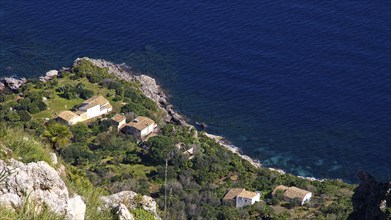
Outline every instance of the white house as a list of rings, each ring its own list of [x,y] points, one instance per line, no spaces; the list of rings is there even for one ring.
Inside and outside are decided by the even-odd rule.
[[[112,111],[112,107],[109,101],[102,96],[94,96],[89,99],[83,102],[77,112],[65,111],[60,112],[58,116],[58,119],[68,124],[69,125],[73,125],[79,122],[81,122],[98,116],[106,114]]]
[[[301,189],[293,186],[292,187],[288,187],[281,185],[279,185],[273,190],[272,195],[274,196],[277,192],[278,191],[282,191],[285,200],[299,199],[301,203],[301,205],[303,205],[308,202],[309,202],[312,196],[312,193],[306,190]]]
[[[83,104],[79,107],[79,111],[82,112],[86,112],[87,114],[87,119],[93,118],[98,116],[106,114],[111,111],[112,111],[112,107],[109,101],[102,96],[94,96],[81,103]]]
[[[259,202],[260,200],[260,194],[259,192],[255,192],[247,191],[245,190],[236,196],[236,208],[242,208],[240,207],[250,206],[254,204],[255,202]]]
[[[229,190],[222,200],[225,201],[230,201],[234,202],[236,208],[239,208],[252,205],[256,202],[259,202],[260,200],[260,194],[261,193],[257,192],[248,191],[243,188],[233,188]]]
[[[123,126],[122,131],[127,134],[131,134],[138,138],[142,139],[150,134],[157,128],[157,124],[151,119],[147,117],[139,116],[131,122],[128,123]]]

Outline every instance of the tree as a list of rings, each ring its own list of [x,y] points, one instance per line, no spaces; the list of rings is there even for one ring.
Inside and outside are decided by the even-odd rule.
[[[71,127],[71,130],[73,135],[73,139],[77,142],[83,142],[87,140],[89,136],[90,131],[89,130],[88,126],[82,123],[79,123]]]
[[[40,111],[43,111],[47,109],[47,105],[42,101],[41,100],[37,102],[37,106]]]
[[[150,149],[150,155],[153,160],[158,163],[162,163],[169,157],[172,152],[176,149],[171,138],[164,136],[159,135],[149,139],[146,144]]]
[[[44,137],[46,137],[53,147],[54,148],[58,150],[63,148],[69,145],[72,134],[68,126],[54,122],[53,123],[49,123],[45,132],[44,133]]]
[[[31,120],[31,118],[30,114],[26,111],[22,110],[23,111],[18,111],[18,114],[20,118],[20,120],[26,122]]]
[[[20,117],[18,113],[14,111],[9,111],[6,115],[6,119],[9,121],[13,122],[21,120],[20,119]]]

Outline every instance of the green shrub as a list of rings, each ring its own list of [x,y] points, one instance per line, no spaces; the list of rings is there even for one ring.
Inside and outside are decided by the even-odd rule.
[[[133,209],[132,208],[131,213],[134,215],[135,219],[140,220],[153,220],[155,219],[154,215],[147,211],[141,208],[135,208],[137,209]]]
[[[21,110],[23,111],[18,111],[18,115],[19,115],[21,121],[27,122],[31,120],[31,116],[27,111]]]

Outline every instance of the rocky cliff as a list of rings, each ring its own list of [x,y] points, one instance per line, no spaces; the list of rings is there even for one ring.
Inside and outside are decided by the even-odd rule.
[[[37,213],[41,212],[44,207],[49,209],[49,211],[59,216],[63,216],[68,220],[85,220],[86,208],[89,205],[84,203],[83,198],[78,194],[70,195],[68,189],[58,171],[45,162],[42,161],[29,163],[26,164],[11,158],[9,161],[0,160],[0,171],[2,178],[0,178],[0,206],[16,211],[26,206],[34,212]],[[131,191],[125,191],[108,196],[104,196],[100,198],[101,205],[100,210],[105,209],[111,209],[118,219],[127,220],[131,220],[135,217],[128,211],[135,208],[139,205],[145,210],[153,214],[156,219],[160,219],[157,212],[157,205],[154,199],[148,196],[140,196],[136,193]]]
[[[86,207],[81,197],[77,195],[70,196],[67,188],[64,182],[60,177],[57,171],[47,163],[42,161],[25,164],[11,158],[9,161],[0,160],[0,170],[5,174],[5,178],[0,184],[0,206],[6,207],[10,209],[19,209],[27,204],[33,208],[35,212],[40,212],[43,207],[47,207],[52,212],[58,215],[66,216],[66,219],[84,219]]]

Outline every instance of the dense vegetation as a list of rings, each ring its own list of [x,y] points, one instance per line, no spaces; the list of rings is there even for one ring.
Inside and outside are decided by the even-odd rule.
[[[73,191],[84,189],[80,194],[87,198],[87,204],[96,204],[90,205],[88,214],[95,219],[103,219],[108,216],[95,216],[93,209],[97,206],[96,198],[101,194],[114,193],[125,190],[131,190],[155,197],[161,210],[161,217],[169,219],[251,219],[255,218],[274,219],[303,218],[326,219],[345,219],[352,210],[351,197],[354,186],[339,181],[329,180],[323,182],[306,180],[289,174],[283,175],[268,169],[258,169],[222,147],[214,141],[190,128],[163,123],[162,114],[156,104],[141,93],[136,83],[126,82],[108,74],[107,69],[98,68],[87,61],[83,61],[68,71],[63,71],[59,77],[47,82],[31,81],[16,92],[6,91],[0,95],[0,119],[2,127],[0,139],[0,143],[11,147],[16,156],[23,153],[25,162],[40,160],[48,161],[47,150],[56,151],[68,168],[68,183]],[[113,104],[115,112],[122,112],[130,119],[140,115],[150,117],[159,122],[160,134],[143,142],[139,142],[131,136],[125,135],[112,128],[109,120],[98,119],[84,123],[80,123],[71,127],[60,124],[52,119],[62,110],[71,109],[79,104],[85,99],[98,94],[105,96]],[[262,192],[262,202],[246,208],[236,209],[230,204],[222,204],[221,199],[230,187],[239,187]],[[271,191],[279,184],[299,187],[313,192],[314,196],[309,204],[300,207],[296,202],[285,202],[279,196],[272,198]],[[6,138],[11,132],[7,126],[11,126],[18,137],[28,136],[39,141],[45,141],[48,145],[37,146],[23,142],[8,142],[13,138]],[[194,158],[190,160],[183,152],[193,146],[196,152]],[[142,215],[142,210],[137,210],[134,215]],[[167,171],[167,183],[165,187],[165,171]],[[165,194],[167,199],[167,209],[165,210]]]

